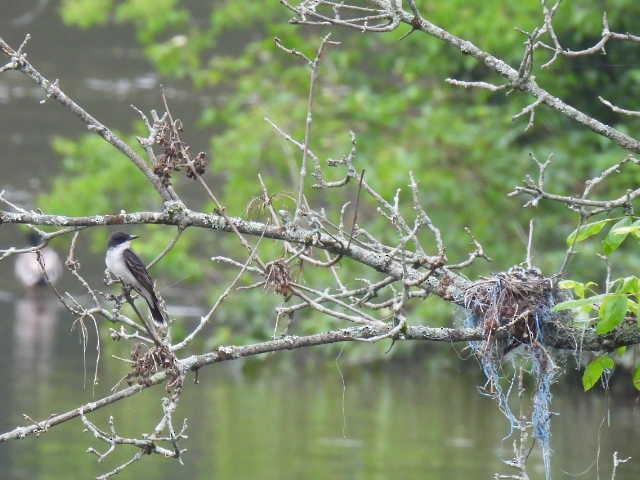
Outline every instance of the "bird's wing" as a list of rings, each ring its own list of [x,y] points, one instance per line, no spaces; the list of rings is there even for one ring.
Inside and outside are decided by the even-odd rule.
[[[154,296],[154,286],[153,281],[149,273],[141,259],[130,249],[124,249],[123,254],[124,262],[142,288],[146,290]]]

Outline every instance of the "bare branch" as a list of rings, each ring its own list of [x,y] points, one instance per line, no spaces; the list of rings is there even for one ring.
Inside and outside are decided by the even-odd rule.
[[[187,335],[182,341],[172,346],[171,349],[175,351],[182,349],[192,341],[208,323],[221,304],[235,287],[253,260],[258,247],[262,238],[261,237],[238,273],[222,294],[218,298],[207,314],[201,317],[200,321],[194,330]]]
[[[31,213],[21,213],[0,211],[0,224],[24,224],[95,227],[100,225],[155,224],[190,226],[221,231],[232,232],[280,240],[295,244],[307,245],[311,243],[316,247],[335,254],[340,254],[400,279],[404,272],[400,262],[380,253],[353,243],[347,250],[344,243],[327,234],[299,227],[294,225],[276,226],[245,220],[240,218],[201,213],[179,207],[174,204],[170,206],[171,210],[162,212],[143,212],[77,217]],[[461,288],[468,284],[468,280],[449,271],[439,269],[425,283],[423,287],[439,295],[462,305]],[[413,268],[408,268],[408,281],[422,277],[420,272]],[[392,209],[393,207],[380,197],[363,180],[363,188],[372,193]],[[439,288],[444,277],[447,286],[444,290]]]
[[[614,112],[629,116],[640,116],[640,111],[634,110],[629,110],[621,108],[613,104],[609,101],[600,96],[598,96],[598,100],[605,105],[610,108]]]
[[[407,24],[415,30],[425,33],[441,40],[465,54],[470,55],[489,68],[507,79],[512,87],[523,91],[565,116],[603,136],[611,140],[626,150],[636,153],[640,153],[640,140],[630,136],[621,131],[607,125],[568,104],[538,85],[533,76],[522,76],[520,71],[512,67],[501,59],[478,47],[470,41],[457,36],[427,20],[423,16],[408,12],[400,8],[394,8],[397,2],[380,0],[372,0],[379,8],[380,14],[387,13],[389,22],[383,26],[369,26],[365,23],[353,23],[336,16],[331,17],[318,12],[316,8],[312,9],[308,7],[306,2],[299,2],[297,6],[289,2],[280,0],[286,7],[297,14],[292,22],[314,25],[340,25],[364,31],[376,32],[393,30],[401,23]],[[607,38],[618,38],[631,41],[637,41],[637,37],[629,34],[614,34],[608,33]],[[317,4],[324,4],[320,0]]]
[[[291,336],[254,344],[241,346],[220,346],[214,351],[200,355],[187,357],[180,362],[180,368],[185,371],[190,370],[196,370],[206,365],[226,361],[278,351],[296,349],[339,342],[355,341],[359,339],[373,337],[385,333],[389,328],[385,326],[378,328],[372,325],[366,325],[299,337]],[[164,382],[167,378],[166,372],[161,371],[148,378],[146,383],[133,385],[115,393],[60,414],[54,415],[45,420],[28,425],[19,427],[0,435],[0,443],[13,439],[18,439],[33,435],[38,435],[47,431],[51,428],[81,415],[89,413],[118,401],[136,394],[145,389]],[[474,329],[462,329],[419,327],[409,327],[405,335],[405,339],[456,342],[482,339],[482,331]]]
[[[508,84],[498,85],[486,82],[478,81],[466,81],[450,78],[444,79],[449,84],[467,89],[470,88],[480,88],[492,91],[494,92],[502,90],[508,87]]]

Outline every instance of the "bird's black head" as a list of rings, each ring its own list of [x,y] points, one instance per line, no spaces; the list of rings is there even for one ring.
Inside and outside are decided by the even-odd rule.
[[[128,241],[138,238],[138,236],[129,234],[124,232],[114,232],[110,237],[108,243],[108,248],[114,247]]]
[[[26,238],[27,240],[31,246],[37,246],[41,244],[43,240],[43,237],[38,232],[31,230],[27,233]]]

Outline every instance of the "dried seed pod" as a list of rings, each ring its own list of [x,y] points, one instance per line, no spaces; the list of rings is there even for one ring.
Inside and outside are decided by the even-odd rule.
[[[161,179],[163,185],[168,186],[171,182],[171,174],[184,169],[186,177],[194,179],[205,173],[207,164],[207,157],[205,152],[200,152],[192,159],[190,153],[190,147],[183,142],[180,137],[180,133],[184,131],[180,120],[176,119],[172,124],[166,120],[153,125],[156,132],[155,143],[161,147],[161,153],[157,155],[153,168],[154,173]]]
[[[270,263],[266,266],[266,275],[265,288],[274,291],[287,299],[292,295],[291,284],[292,283],[291,270],[289,264],[282,260],[277,260]]]
[[[186,169],[186,176],[193,179],[197,178],[197,176],[205,174],[207,162],[207,157],[205,152],[199,152],[193,160],[191,167]]]

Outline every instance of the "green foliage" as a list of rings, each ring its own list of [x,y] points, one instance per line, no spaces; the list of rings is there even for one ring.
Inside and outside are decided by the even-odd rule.
[[[560,288],[572,289],[577,299],[563,302],[554,306],[555,311],[574,309],[586,313],[597,310],[598,315],[597,319],[592,319],[595,324],[595,332],[601,335],[608,334],[621,324],[629,314],[637,319],[640,314],[640,278],[634,275],[609,279],[609,293],[586,297],[586,293],[595,293],[592,288],[598,285],[594,282],[581,282],[573,280],[566,280],[559,283]],[[605,226],[615,222],[600,243],[600,249],[604,258],[608,258],[621,247],[623,243],[631,235],[635,240],[640,239],[640,220],[632,216],[625,216],[621,218],[611,218],[587,224],[575,230],[566,240],[569,245],[587,240],[601,232]],[[593,366],[589,374],[590,381],[597,372],[597,366]],[[633,384],[637,386],[636,377]]]
[[[580,308],[584,311],[589,311],[593,309],[595,304],[601,302],[605,297],[605,295],[597,295],[592,297],[577,299],[579,300],[571,300],[563,302],[556,304],[553,308],[554,311],[559,311]]]
[[[637,367],[634,373],[632,380],[634,387],[638,390],[640,390],[640,367]]]
[[[113,4],[113,0],[62,0],[60,10],[65,23],[72,24],[82,28],[88,28],[97,25],[103,24],[107,21]]]
[[[637,220],[628,226],[614,226],[615,233],[619,235],[627,235],[631,233],[635,238],[640,238],[640,220]]]
[[[140,40],[144,43],[154,41],[159,34],[185,26],[189,16],[187,11],[179,7],[178,0],[128,0],[130,1],[120,3],[116,9],[116,19],[120,21],[130,21],[134,23]]]
[[[616,356],[620,357],[625,354],[628,348],[627,346],[621,346],[623,347],[619,347],[615,350]]]
[[[616,287],[616,291],[621,293],[625,293],[631,295],[637,299],[640,299],[640,279],[635,276],[627,276],[629,277],[619,278],[613,282],[613,286]]]
[[[599,334],[607,334],[617,327],[625,318],[629,311],[637,315],[639,309],[637,301],[640,297],[640,279],[634,276],[616,280],[612,285],[614,292],[586,297],[585,294],[594,282],[589,282],[585,284],[569,280],[560,283],[560,288],[573,289],[578,299],[558,303],[553,307],[553,311],[576,309],[586,313],[598,309],[598,319],[595,330]]]
[[[606,295],[599,309],[599,320],[596,327],[596,332],[599,334],[605,334],[611,331],[624,320],[627,310],[627,296],[622,294],[614,294],[612,295]]]
[[[627,237],[629,233],[626,228],[633,224],[633,217],[626,216],[613,225],[607,235],[602,241],[602,249],[605,255],[610,255],[616,250],[617,250]]]
[[[595,282],[580,282],[572,280],[563,281],[558,285],[562,288],[572,289],[577,299],[563,302],[558,304],[554,307],[555,311],[574,309],[587,313],[597,309],[598,317],[594,320],[596,333],[603,335],[611,332],[623,322],[629,313],[637,318],[640,313],[640,280],[637,276],[620,277],[610,280],[610,293],[585,297],[586,293],[596,293],[590,288],[596,286]],[[617,251],[630,235],[636,239],[640,238],[640,220],[632,216],[625,216],[621,218],[610,218],[584,225],[573,232],[567,240],[568,244],[584,241],[598,234],[609,224],[616,222],[611,227],[600,243],[600,249],[603,255],[607,258]],[[583,384],[586,390],[592,387],[599,378],[604,368],[600,361],[601,357],[588,365],[583,378]],[[633,378],[634,386],[640,385],[637,371]],[[614,363],[613,359],[606,357],[606,363]]]
[[[358,167],[367,169],[367,179],[389,196],[407,184],[407,170],[413,170],[424,192],[424,204],[445,232],[456,232],[468,224],[497,262],[495,269],[507,267],[523,257],[517,232],[529,214],[504,195],[531,167],[526,154],[530,151],[544,156],[552,150],[556,153],[555,172],[549,184],[560,189],[617,158],[618,153],[608,145],[601,146],[591,133],[560,121],[555,114],[540,111],[532,132],[524,134],[522,124],[512,123],[510,117],[529,100],[518,96],[504,97],[481,91],[460,90],[441,82],[445,76],[474,80],[493,80],[475,60],[454,53],[444,44],[417,33],[398,43],[404,29],[384,35],[361,35],[339,29],[333,36],[344,44],[329,49],[324,58],[315,102],[312,147],[322,158],[342,156],[350,147],[348,129],[358,133]],[[214,104],[203,109],[200,127],[218,130],[211,143],[215,172],[224,178],[226,207],[239,214],[259,191],[256,181],[245,172],[263,172],[273,193],[294,191],[293,175],[300,160],[300,152],[280,138],[263,119],[267,115],[296,138],[302,138],[309,71],[305,65],[274,47],[273,37],[277,36],[288,46],[313,55],[322,32],[286,24],[288,13],[279,3],[263,0],[241,5],[238,1],[216,1],[208,17],[177,0],[125,0],[112,8],[114,21],[133,23],[146,53],[161,73],[169,77],[189,77],[195,87],[226,92]],[[422,7],[430,19],[516,64],[522,54],[522,36],[513,27],[532,29],[540,20],[540,5],[535,0],[511,3],[498,0],[476,5],[459,0],[438,3],[437,8],[425,2]],[[600,9],[584,1],[559,9],[557,27],[564,43],[581,44],[600,35]],[[578,73],[559,61],[552,70],[535,72],[540,81],[553,81],[554,91],[569,96],[569,102],[582,98],[572,90],[584,84],[584,75],[592,73],[605,98],[612,82],[609,76],[599,75],[600,65],[582,65]],[[556,269],[560,246],[557,241],[566,223],[566,212],[553,205],[545,205],[545,218],[538,226],[541,267]],[[611,25],[627,25],[628,14],[640,8],[633,2],[618,0],[608,7]],[[451,233],[446,237],[451,257],[464,256],[469,247],[466,237]],[[328,203],[337,206],[349,198],[350,192],[330,198]],[[79,9],[83,2],[65,2],[61,11]],[[376,230],[384,225],[365,211],[360,219],[377,223]],[[495,215],[504,223],[498,239],[495,234]],[[596,150],[598,157],[579,164],[572,159],[592,156]],[[328,201],[322,193],[310,196]],[[570,164],[570,176],[562,171]],[[337,179],[342,172],[328,173]],[[80,23],[65,16],[71,24]],[[488,32],[485,21],[493,25]]]
[[[147,210],[157,207],[157,195],[143,175],[136,168],[131,161],[97,135],[84,135],[77,141],[57,137],[53,143],[53,148],[63,159],[64,175],[56,177],[49,192],[40,196],[37,201],[38,205],[52,213],[78,216],[99,214],[107,212],[117,213],[125,207],[131,211],[138,210]],[[202,275],[202,265],[190,252],[197,237],[196,232],[187,232],[180,238],[180,247],[173,250],[165,257],[159,266],[165,273],[173,273],[177,280],[198,280]],[[166,228],[149,225],[136,230],[145,239],[137,243],[136,250],[149,261],[169,243],[176,232]],[[99,229],[92,229],[89,233],[95,251],[102,251],[109,232]],[[132,145],[138,144],[133,137],[124,137]]]
[[[584,283],[571,280],[563,280],[558,283],[559,288],[564,289],[572,289],[574,293],[577,297],[581,299],[585,298],[586,293],[592,291],[592,287],[597,287],[597,283],[593,282],[588,282]]]
[[[599,221],[583,225],[579,227],[570,234],[567,238],[566,243],[570,246],[576,242],[580,242],[585,240],[600,233],[605,226],[615,219],[606,219]]]
[[[151,198],[153,190],[131,161],[97,135],[84,135],[77,141],[57,137],[53,143],[53,148],[62,158],[64,174],[55,178],[50,192],[39,197],[38,204],[52,213],[72,215],[84,215],[119,210],[125,207],[129,209],[147,209],[154,204],[155,198]],[[131,146],[138,144],[133,137],[125,137]]]
[[[608,356],[598,356],[587,365],[582,377],[582,384],[585,391],[590,390],[600,379],[605,372],[614,368],[614,360]]]
[[[358,134],[356,166],[366,170],[366,179],[390,199],[399,187],[406,214],[411,212],[407,172],[412,169],[421,188],[421,200],[436,224],[442,228],[451,261],[464,258],[471,247],[461,228],[469,225],[495,263],[489,268],[499,271],[523,260],[522,228],[533,214],[505,194],[533,169],[528,153],[544,158],[553,151],[555,160],[547,172],[546,187],[553,191],[578,192],[584,180],[619,161],[623,153],[604,139],[548,110],[539,108],[534,126],[525,133],[523,123],[510,118],[532,99],[516,94],[505,96],[475,89],[459,89],[443,82],[444,77],[499,82],[481,63],[428,36],[416,33],[400,41],[408,26],[387,34],[368,35],[337,29],[332,36],[343,45],[328,48],[321,65],[314,104],[311,147],[321,159],[338,158],[350,150],[349,129]],[[279,37],[285,45],[313,56],[324,31],[286,24],[289,12],[273,0],[213,2],[210,9],[181,0],[123,0],[114,5],[109,1],[64,0],[60,9],[66,22],[83,28],[112,21],[133,25],[146,55],[169,84],[176,78],[188,79],[194,88],[214,94],[215,99],[201,110],[199,127],[211,131],[212,171],[223,184],[223,202],[230,214],[244,215],[251,200],[261,193],[255,174],[262,173],[276,208],[291,210],[301,152],[283,139],[263,120],[266,115],[298,140],[303,136],[309,73],[308,67],[275,47],[272,38]],[[76,214],[142,207],[156,201],[139,172],[100,139],[86,136],[74,142],[58,140],[55,147],[65,158],[65,171],[39,205],[50,210]],[[548,70],[538,66],[548,59],[542,51],[536,59],[535,80],[566,101],[616,127],[620,119],[594,99],[598,94],[622,105],[633,104],[632,93],[640,77],[640,52],[621,41],[608,43],[608,55],[559,60]],[[450,0],[418,3],[430,20],[518,66],[523,53],[523,36],[514,27],[529,31],[543,21],[539,0],[515,2]],[[581,253],[615,255],[622,265],[620,275],[632,274],[639,265],[626,238],[640,235],[640,221],[630,216],[601,219],[570,232],[574,214],[557,204],[541,202],[537,212],[535,247],[537,265],[550,274],[559,268],[567,244],[579,244]],[[558,305],[556,309],[580,308],[590,313],[600,304],[598,330],[607,331],[619,322],[624,303],[633,312],[637,299],[631,281],[618,283],[616,293],[592,296],[594,281],[564,283],[579,299]],[[594,44],[601,36],[601,5],[587,0],[577,0],[559,7],[554,26],[564,46],[575,49]],[[257,329],[241,320],[273,308],[272,301],[257,293],[237,302],[237,321],[228,319],[229,331],[260,337],[270,334],[270,328]],[[606,7],[612,31],[637,31],[640,3],[633,0],[611,0]],[[389,242],[397,242],[396,233],[365,198],[361,203],[358,222]],[[342,192],[307,192],[312,203],[324,205],[330,214],[354,196],[354,185]],[[603,196],[640,180],[640,171],[632,171],[622,179],[612,176],[598,187]],[[576,264],[575,278],[598,279],[603,269],[588,256]],[[435,302],[421,305],[418,318],[449,315],[450,311]],[[236,248],[234,238],[216,236],[216,249],[224,251]],[[269,260],[281,254],[279,246],[266,243],[260,250]],[[301,277],[313,284],[324,282],[323,272]],[[597,247],[589,240],[611,227]],[[187,247],[191,232],[187,232],[176,253]],[[339,179],[344,172],[328,170],[329,179]],[[149,254],[167,238],[149,243]],[[344,273],[356,278],[357,267],[349,266]],[[433,240],[425,235],[423,240],[434,254]],[[250,216],[265,220],[264,213],[252,210]],[[627,128],[638,128],[639,123],[625,119]]]

